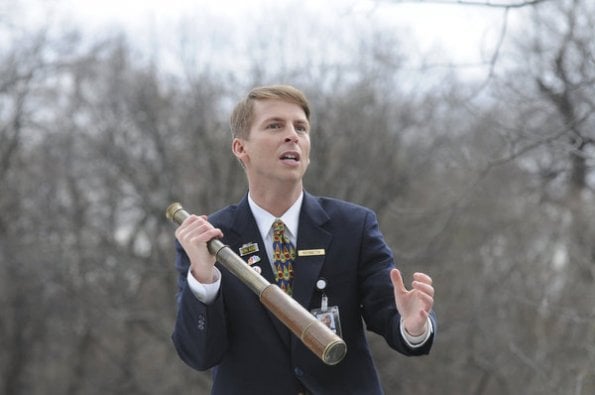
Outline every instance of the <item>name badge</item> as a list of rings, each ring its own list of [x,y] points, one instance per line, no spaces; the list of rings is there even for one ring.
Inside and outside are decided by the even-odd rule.
[[[298,256],[324,256],[325,254],[325,250],[323,249],[310,249],[308,250],[298,250]]]

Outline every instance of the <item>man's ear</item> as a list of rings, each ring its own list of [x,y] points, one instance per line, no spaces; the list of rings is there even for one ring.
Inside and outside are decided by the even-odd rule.
[[[245,141],[239,138],[234,138],[232,141],[232,151],[235,156],[240,162],[243,168],[244,166],[244,160],[243,160],[247,155],[245,148],[244,142]]]
[[[245,149],[243,140],[242,140],[238,138],[234,138],[232,141],[232,151],[237,158],[240,159],[240,157],[245,155]]]

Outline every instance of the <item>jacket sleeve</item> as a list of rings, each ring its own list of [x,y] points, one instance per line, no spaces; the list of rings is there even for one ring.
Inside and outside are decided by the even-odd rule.
[[[207,370],[220,362],[227,346],[227,334],[223,300],[221,289],[213,302],[207,305],[198,300],[189,288],[187,281],[187,275],[189,268],[189,259],[180,244],[176,241],[176,267],[178,275],[177,311],[174,331],[172,337],[177,353],[184,362],[193,368],[199,370]]]
[[[360,288],[359,290],[363,317],[368,329],[384,337],[390,347],[406,355],[420,355],[429,353],[437,330],[435,314],[431,312],[430,318],[432,322],[433,332],[429,339],[421,346],[413,348],[407,344],[400,330],[400,321],[401,317],[396,307],[393,288],[390,278],[390,271],[395,268],[395,264],[392,252],[386,244],[383,236],[380,231],[376,215],[371,211],[367,211],[362,229],[362,243],[360,253],[358,272]]]

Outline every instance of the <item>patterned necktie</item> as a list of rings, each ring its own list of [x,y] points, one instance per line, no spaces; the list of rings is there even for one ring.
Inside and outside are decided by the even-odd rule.
[[[275,279],[280,288],[284,290],[288,295],[292,296],[293,264],[296,256],[296,252],[294,246],[285,233],[285,224],[278,218],[273,225],[273,258],[275,270]]]

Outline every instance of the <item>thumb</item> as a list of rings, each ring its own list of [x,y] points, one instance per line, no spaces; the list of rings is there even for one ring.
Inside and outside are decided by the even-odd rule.
[[[391,280],[395,289],[395,291],[397,291],[401,293],[406,293],[407,291],[404,285],[402,277],[400,271],[397,269],[392,269],[390,273]]]

